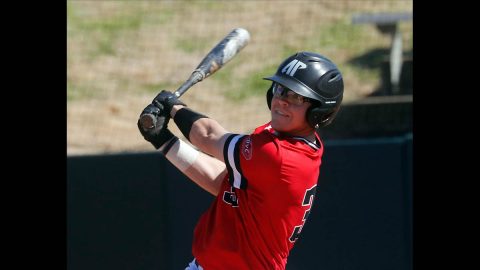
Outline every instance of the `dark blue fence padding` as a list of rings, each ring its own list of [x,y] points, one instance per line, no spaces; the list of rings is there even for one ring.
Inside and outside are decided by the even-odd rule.
[[[190,181],[158,153],[99,156],[67,157],[67,261],[69,270],[84,269],[183,269],[192,258],[191,245],[193,230],[197,220],[213,200],[212,196]],[[325,153],[321,169],[315,202],[312,207],[312,211],[300,237],[291,252],[287,266],[287,270],[310,269],[335,270],[408,270],[412,268],[412,134],[390,138],[339,140],[325,141]]]
[[[167,232],[167,210],[164,178],[162,174],[166,169],[167,162],[158,154],[140,154],[136,155],[120,155],[67,157],[67,264],[69,270],[122,269],[171,269],[168,265],[169,260]]]
[[[311,214],[303,230],[302,236],[292,250],[287,266],[287,270],[308,269],[333,270],[337,269],[374,270],[372,269],[407,270],[412,269],[412,226],[411,222],[412,208],[411,169],[412,157],[411,153],[412,139],[411,134],[405,137],[381,139],[329,141],[325,143],[324,163],[321,168],[316,198]]]

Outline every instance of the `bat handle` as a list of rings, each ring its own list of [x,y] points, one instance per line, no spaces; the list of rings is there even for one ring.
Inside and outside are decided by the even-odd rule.
[[[192,86],[205,78],[205,74],[202,70],[198,69],[197,69],[192,72],[192,73],[188,80],[177,89],[174,93],[176,97],[180,97],[182,95]],[[140,117],[140,123],[142,127],[144,130],[148,130],[154,128],[156,124],[156,119],[155,119],[149,114],[145,114]]]
[[[177,97],[179,97],[185,93],[190,87],[204,79],[206,75],[205,75],[204,71],[200,70],[201,69],[197,69],[195,70],[194,70],[188,80],[177,89],[174,93]]]

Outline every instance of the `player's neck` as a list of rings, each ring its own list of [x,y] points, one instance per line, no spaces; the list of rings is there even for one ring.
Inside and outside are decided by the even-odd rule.
[[[295,132],[291,132],[290,136],[298,137],[302,137],[309,141],[314,142],[316,141],[315,131],[316,130],[312,128],[308,128],[306,129],[296,130]]]
[[[303,141],[311,147],[312,149],[317,150],[320,148],[320,142],[316,140],[315,131],[311,134],[304,136],[293,135],[285,133],[282,134],[282,133],[275,131],[276,134],[282,136],[286,136],[299,140]]]
[[[290,133],[280,132],[275,130],[276,133],[283,136],[294,137],[300,137],[305,139],[313,143],[317,143],[316,142],[315,130],[310,131],[312,132],[306,133]]]
[[[315,132],[314,130],[312,133],[302,136],[295,136],[298,137],[302,137],[309,141],[313,143],[316,143],[316,139]]]
[[[305,139],[309,140],[310,141],[315,143],[316,141],[315,131],[312,132],[312,133],[305,137]]]

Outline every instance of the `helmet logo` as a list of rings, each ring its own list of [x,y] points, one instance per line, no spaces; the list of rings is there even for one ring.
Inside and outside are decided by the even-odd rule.
[[[308,66],[306,64],[296,59],[294,59],[284,67],[281,71],[281,72],[291,76],[293,77],[297,70],[300,69],[304,69]]]

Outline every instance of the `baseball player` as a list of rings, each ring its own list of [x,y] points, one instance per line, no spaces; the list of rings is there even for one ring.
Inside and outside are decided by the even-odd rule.
[[[157,123],[146,131],[138,124],[141,134],[175,166],[193,181],[208,192],[215,196],[215,200],[199,220],[194,230],[192,249],[194,258],[185,269],[223,270],[228,269],[285,269],[289,253],[301,234],[309,215],[314,200],[323,150],[323,144],[316,130],[331,123],[338,111],[343,97],[343,80],[340,72],[334,63],[322,55],[311,52],[298,52],[283,61],[274,75],[263,79],[273,81],[267,92],[267,105],[271,112],[271,121],[256,128],[252,134],[238,134],[230,133],[214,120],[189,108],[172,93],[164,90],[140,113],[153,115]],[[171,117],[182,133],[198,150],[178,138],[168,130],[167,126]]]

